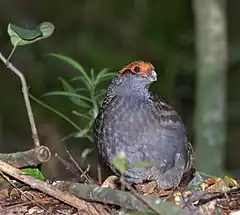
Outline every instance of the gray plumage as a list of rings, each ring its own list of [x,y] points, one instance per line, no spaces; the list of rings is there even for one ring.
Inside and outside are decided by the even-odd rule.
[[[133,167],[127,170],[124,175],[124,179],[128,182],[137,184],[149,180],[156,180],[161,187],[167,189],[178,186],[184,173],[190,167],[191,146],[188,140],[186,129],[180,117],[172,106],[165,101],[153,95],[149,92],[149,86],[156,78],[156,74],[152,65],[141,61],[137,61],[126,66],[112,82],[107,91],[106,97],[102,105],[102,107],[95,121],[94,130],[94,139],[102,158],[115,174],[119,176],[119,173],[112,164],[112,159],[119,152],[124,152],[129,163],[132,163],[140,160],[151,161],[152,167],[142,168]],[[143,70],[140,74],[133,71],[137,67]]]

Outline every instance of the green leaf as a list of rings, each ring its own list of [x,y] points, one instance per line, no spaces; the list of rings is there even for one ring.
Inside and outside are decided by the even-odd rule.
[[[85,160],[88,155],[93,151],[95,150],[91,148],[87,148],[85,149],[84,150],[81,154],[81,159]]]
[[[67,92],[63,91],[55,91],[47,93],[46,93],[41,96],[65,96],[69,98],[71,102],[72,101],[75,104],[82,107],[89,108],[90,108],[90,105],[86,102],[84,101],[87,101],[91,103],[92,102],[89,98],[76,93]]]
[[[76,94],[78,92],[87,92],[89,91],[85,88],[76,88],[75,90]]]
[[[82,80],[85,78],[81,75],[79,76],[77,76],[70,79],[72,82]]]
[[[92,127],[94,120],[95,119],[91,119],[86,127],[77,133],[75,137],[78,138],[86,137],[88,132],[89,132]]]
[[[112,162],[115,168],[122,174],[124,174],[124,173],[126,170],[127,161],[124,153],[123,152],[119,152],[112,160]]]
[[[101,99],[99,98],[102,97],[106,94],[106,90],[104,89],[100,90],[99,90],[97,94],[96,92],[95,99],[97,100]]]
[[[152,163],[148,161],[138,161],[131,163],[127,166],[134,167],[138,167],[142,168],[151,167],[152,165]]]
[[[98,71],[97,78],[99,78],[109,71],[109,68],[106,68],[102,69],[99,73]],[[116,75],[116,74],[115,73],[115,75]]]
[[[72,113],[77,116],[84,118],[89,121],[92,120],[92,117],[88,115],[85,113],[79,113],[78,111],[74,110],[73,109]]]
[[[50,36],[51,36],[54,31],[55,28],[53,24],[49,22],[44,22],[42,23],[34,29],[27,29],[14,25],[10,23],[7,30],[10,37],[11,42],[13,46],[21,46],[30,44],[46,38]]]
[[[82,82],[83,80],[83,82],[90,91],[91,91],[91,79],[87,74],[83,67],[76,61],[66,56],[58,54],[52,53],[47,54],[50,56],[52,56],[58,58],[74,67],[76,70],[80,72],[80,73],[83,77]]]
[[[108,80],[113,78],[117,75],[115,74],[117,73],[109,72],[109,69],[104,69],[102,70],[98,73],[96,77],[95,82],[96,85],[106,80]]]
[[[61,82],[64,90],[68,92],[75,93],[75,88],[70,85],[67,81],[62,78],[59,78],[59,79]],[[79,99],[80,98],[69,97],[70,101],[75,104],[82,107],[89,108],[90,108],[89,104],[85,102],[84,101]],[[86,96],[85,98],[87,98]],[[90,101],[91,103],[91,100]]]
[[[51,111],[66,121],[73,126],[76,130],[80,131],[81,129],[78,125],[65,115],[59,111],[50,106],[38,99],[33,96],[34,95],[29,94],[29,97],[39,104]]]
[[[39,170],[40,169],[34,168],[24,168],[20,170],[22,171],[21,172],[26,175],[29,175],[33,177],[42,181],[43,181],[45,180],[43,175],[42,174]]]
[[[12,24],[9,24],[8,27],[9,32],[12,32],[13,33],[22,40],[29,41],[35,40],[35,39],[40,37],[43,36],[43,35],[39,28],[33,30],[27,29],[22,28]]]
[[[55,29],[55,27],[52,23],[48,22],[44,22],[40,24],[37,28],[38,29],[40,29],[41,33],[42,31],[43,37],[40,39],[44,39],[50,36],[51,36]]]
[[[104,80],[111,79],[115,77],[116,77],[116,73],[109,73],[111,72],[104,74],[101,76],[101,81]]]
[[[77,132],[72,132],[74,133],[71,133],[61,138],[61,141],[64,142],[69,139],[75,137],[75,136]]]
[[[85,137],[89,130],[89,128],[85,128],[81,130],[82,131],[77,132],[75,136],[76,138],[80,138]]]

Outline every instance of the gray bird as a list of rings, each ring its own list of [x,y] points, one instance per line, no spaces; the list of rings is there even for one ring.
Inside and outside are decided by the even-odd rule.
[[[138,61],[134,61],[123,68],[113,80],[108,89],[100,111],[95,121],[94,128],[94,140],[98,148],[100,154],[103,160],[118,177],[119,173],[112,163],[112,160],[118,152],[123,152],[128,162],[133,163],[137,161],[149,161],[152,165],[149,167],[133,167],[126,170],[124,174],[124,178],[126,182],[137,184],[143,183],[150,180],[155,180],[159,186],[165,189],[175,188],[180,184],[183,174],[191,167],[192,148],[189,142],[185,125],[178,114],[175,109],[164,100],[152,95],[149,91],[149,85],[157,80],[157,75],[152,64],[148,62]]]

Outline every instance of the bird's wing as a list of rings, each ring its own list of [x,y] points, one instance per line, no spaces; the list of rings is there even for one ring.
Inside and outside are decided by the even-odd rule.
[[[181,118],[179,114],[177,112],[167,101],[160,97],[155,95],[150,95],[149,99],[154,103],[154,106],[157,110],[157,112],[162,121],[166,123],[170,123],[172,122],[179,123],[183,123]]]
[[[160,97],[151,95],[151,97],[150,99],[154,101],[155,105],[159,110],[159,116],[161,119],[162,125],[167,129],[172,129],[175,131],[173,132],[178,132],[182,133],[183,137],[184,137],[185,147],[187,147],[187,154],[188,160],[187,158],[188,163],[187,164],[187,168],[189,168],[193,165],[195,158],[195,156],[193,148],[189,140],[186,127],[184,123],[181,118],[177,112],[167,101]]]

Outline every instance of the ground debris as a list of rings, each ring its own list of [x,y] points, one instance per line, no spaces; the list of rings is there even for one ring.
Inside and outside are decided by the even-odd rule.
[[[8,215],[13,214],[37,215],[46,214],[57,214],[55,215],[62,214],[74,214],[75,209],[65,204],[64,204],[57,200],[47,195],[42,193],[42,192],[31,189],[25,186],[21,188],[14,188],[7,190],[5,189],[0,191],[0,214],[4,214]]]
[[[144,197],[151,196],[159,197],[160,199],[164,199],[168,202],[182,208],[192,214],[201,215],[222,214],[220,215],[231,214],[237,214],[240,210],[240,189],[239,182],[225,178],[221,179],[217,178],[209,178],[201,183],[201,189],[190,190],[186,187],[168,191],[164,191],[158,188],[156,184],[152,182],[148,183],[148,184],[135,187],[139,194],[140,194]],[[0,214],[7,214],[41,215],[45,214],[66,215],[77,214],[90,215],[100,215],[119,214],[119,211],[125,210],[117,205],[104,203],[97,201],[88,201],[82,200],[83,204],[83,207],[77,209],[66,204],[46,194],[31,188],[28,186],[23,186],[19,187],[6,187],[0,190]],[[114,189],[120,190],[122,188],[118,187]],[[68,193],[68,190],[64,191]]]

